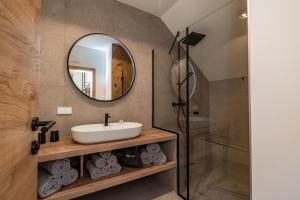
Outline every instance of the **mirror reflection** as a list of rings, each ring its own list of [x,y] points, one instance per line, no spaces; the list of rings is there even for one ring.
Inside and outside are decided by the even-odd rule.
[[[133,59],[129,51],[121,42],[114,38],[103,34],[90,34],[83,37],[76,42],[72,47],[69,54],[68,63],[68,69],[70,77],[75,85],[82,93],[91,98],[101,101],[110,101],[118,99],[124,96],[129,91],[133,84],[135,76],[135,68]]]
[[[179,61],[174,61],[171,69],[171,82],[172,88],[177,97],[179,96],[179,92],[178,87],[180,87],[181,95],[180,95],[182,100],[186,101],[186,82],[189,81],[189,98],[190,100],[193,96],[195,92],[196,86],[196,74],[193,66],[191,62],[189,62],[189,71],[188,78],[187,80],[186,73],[186,58],[184,58]]]

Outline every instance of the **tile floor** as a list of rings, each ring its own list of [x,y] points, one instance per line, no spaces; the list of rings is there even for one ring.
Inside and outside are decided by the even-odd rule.
[[[203,168],[203,164],[199,163],[191,166],[191,181],[190,186],[191,196],[191,200],[250,200],[249,185],[248,179],[244,180],[242,176],[234,176],[227,172],[226,168],[231,168],[236,169],[236,174],[238,174],[238,170],[244,167],[240,165],[236,166],[237,164],[222,163],[220,166],[216,166],[212,169],[204,170]]]
[[[176,192],[169,186],[161,185],[154,175],[152,178],[151,176],[145,178],[128,183],[121,185],[105,190],[78,198],[75,200],[97,200],[101,199],[106,200],[181,200],[181,198],[177,196]]]

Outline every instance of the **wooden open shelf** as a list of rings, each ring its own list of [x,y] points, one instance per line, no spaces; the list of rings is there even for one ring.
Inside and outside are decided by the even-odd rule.
[[[120,173],[103,178],[95,180],[90,179],[88,176],[84,176],[76,182],[70,186],[64,188],[60,191],[44,199],[45,200],[65,200],[74,198],[82,196],[91,193],[105,189],[118,185],[138,179],[144,177],[151,175],[168,170],[172,169],[176,167],[176,161],[170,161],[163,165],[159,165],[146,167],[142,168],[123,168]]]
[[[80,178],[70,186],[64,187],[58,192],[44,199],[47,200],[64,200],[71,199],[118,185],[154,174],[172,169],[176,167],[176,161],[174,161],[174,157],[176,142],[171,142],[176,140],[176,135],[168,132],[156,129],[151,129],[142,132],[140,136],[136,138],[125,140],[97,144],[85,145],[79,144],[73,141],[71,137],[66,137],[59,142],[42,145],[38,155],[38,161],[42,162],[66,158],[78,156],[80,157]],[[131,168],[122,166],[122,171],[119,173],[95,180],[90,179],[88,172],[84,168],[84,156],[95,153],[120,149],[154,143],[158,143],[161,142],[168,142],[161,145],[167,148],[165,152],[169,161],[162,165],[152,165],[142,168]]]
[[[176,135],[168,132],[156,129],[150,129],[142,132],[142,133],[139,137],[131,139],[104,143],[87,145],[79,144],[72,140],[72,138],[70,137],[63,138],[61,141],[54,143],[49,143],[41,146],[41,148],[38,154],[38,161],[41,162],[49,161],[77,156],[91,154],[99,152],[110,151],[125,148],[137,146],[154,143],[168,141],[172,140],[176,140]]]

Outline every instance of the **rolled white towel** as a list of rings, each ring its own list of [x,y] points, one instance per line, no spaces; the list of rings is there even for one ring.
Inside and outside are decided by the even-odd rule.
[[[75,182],[78,178],[78,171],[76,169],[72,168],[68,169],[70,170],[65,171],[62,177],[62,185],[65,186],[69,185]]]
[[[94,155],[91,155],[91,157],[94,163],[98,168],[102,168],[103,167],[107,164],[106,159],[103,158],[96,154],[92,154]]]
[[[157,153],[159,154],[153,155],[152,156],[153,162],[156,166],[157,165],[165,164],[167,160],[166,158],[166,154],[165,156],[164,152],[160,151],[162,152]]]
[[[152,144],[148,144],[146,147],[146,151],[150,154],[154,155],[159,153],[161,150],[161,148],[159,144],[158,143],[154,143]]]
[[[107,158],[107,162],[108,166],[113,166],[117,164],[118,164],[118,160],[116,156],[112,154],[111,155],[111,156]]]
[[[89,172],[91,179],[97,179],[102,177],[103,175],[102,169],[97,167],[96,166],[93,161],[89,159],[90,160],[87,160],[86,164],[86,168]]]
[[[62,185],[62,179],[58,176],[54,176],[43,170],[39,169],[38,174],[38,195],[40,198],[44,198],[53,194],[57,192],[61,189]]]
[[[142,150],[141,153],[141,160],[144,165],[148,165],[152,163],[153,161],[153,156],[145,150]]]
[[[118,162],[116,165],[110,166],[111,170],[111,174],[112,172],[113,174],[121,172],[122,168],[120,164]]]
[[[109,151],[105,152],[100,152],[99,154],[102,158],[107,159],[113,154]]]
[[[70,160],[68,159],[62,159],[60,160],[51,161],[43,163],[42,164],[41,162],[40,167],[48,172],[53,175],[58,176],[62,176],[64,172],[70,169],[71,167]]]

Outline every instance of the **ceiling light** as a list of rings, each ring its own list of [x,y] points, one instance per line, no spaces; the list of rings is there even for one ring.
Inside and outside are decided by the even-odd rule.
[[[248,16],[247,11],[242,11],[239,16],[240,19],[243,20],[248,18]]]

